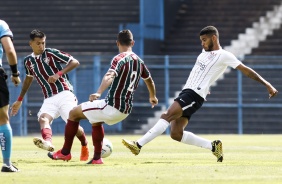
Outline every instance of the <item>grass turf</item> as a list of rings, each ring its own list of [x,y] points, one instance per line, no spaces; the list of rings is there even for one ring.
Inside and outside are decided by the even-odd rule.
[[[211,183],[273,183],[282,183],[282,135],[199,135],[205,138],[212,140],[217,139],[221,139],[223,143],[224,159],[222,163],[216,162],[216,158],[212,155],[211,151],[193,146],[187,145],[171,140],[169,136],[163,135],[157,138],[142,148],[141,152],[138,156],[134,156],[121,142],[122,138],[134,140],[140,137],[135,135],[105,135],[113,144],[113,154],[109,157],[104,159],[104,165],[88,165],[84,162],[79,161],[80,148],[79,141],[75,139],[72,151],[72,160],[68,162],[60,161],[54,161],[47,157],[47,151],[39,149],[32,142],[33,137],[14,137],[13,142],[13,147],[12,160],[21,171],[18,173],[1,173],[1,183],[14,184],[19,184],[23,183],[34,184],[56,183],[61,184],[83,183],[88,184],[96,183],[107,184],[125,184],[138,183],[154,184]],[[55,150],[61,149],[63,142],[63,136],[53,136],[53,144],[56,146]],[[90,156],[93,156],[93,149],[90,145]],[[88,135],[88,141],[92,144],[91,137]]]

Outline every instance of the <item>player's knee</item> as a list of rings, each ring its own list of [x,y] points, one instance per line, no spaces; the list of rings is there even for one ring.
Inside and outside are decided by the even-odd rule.
[[[38,122],[41,124],[50,124],[50,123],[52,120],[51,116],[50,118],[46,117],[48,116],[42,115],[38,118]]]
[[[180,141],[181,141],[182,137],[182,133],[177,131],[172,131],[170,132],[170,136],[173,140]]]
[[[163,119],[169,122],[173,120],[171,116],[166,112],[163,112],[161,116],[161,119]]]
[[[75,121],[79,121],[79,117],[80,115],[77,108],[73,108],[69,113],[69,118],[68,119]]]

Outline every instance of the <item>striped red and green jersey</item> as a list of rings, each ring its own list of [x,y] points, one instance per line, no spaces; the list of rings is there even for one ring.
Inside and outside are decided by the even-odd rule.
[[[27,76],[28,75],[32,75],[40,86],[42,90],[45,99],[65,90],[68,90],[73,91],[73,88],[69,80],[69,78],[67,74],[63,74],[55,83],[48,83],[48,78],[64,68],[63,67],[62,64],[66,64],[71,61],[73,57],[69,54],[52,48],[46,48],[44,52],[40,55],[36,56],[33,53],[24,58],[24,64]]]
[[[133,96],[134,92],[138,86],[141,77],[144,81],[150,77],[150,73],[145,64],[143,60],[138,57],[135,53],[131,52],[124,52],[117,55],[112,59],[110,69],[108,70],[113,71],[117,74],[109,88],[106,99],[107,104],[114,107],[123,113],[127,114],[131,113],[132,107]]]

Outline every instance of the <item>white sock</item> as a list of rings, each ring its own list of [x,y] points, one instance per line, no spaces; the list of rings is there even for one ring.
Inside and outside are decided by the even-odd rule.
[[[140,146],[143,146],[154,139],[155,138],[160,135],[166,130],[169,125],[169,121],[168,123],[167,121],[163,119],[159,119],[157,123],[142,137],[139,139],[137,141]]]
[[[212,150],[212,148],[211,141],[200,137],[192,133],[193,132],[184,131],[183,134],[183,136],[180,142],[187,144],[196,146],[204,148],[211,150]]]

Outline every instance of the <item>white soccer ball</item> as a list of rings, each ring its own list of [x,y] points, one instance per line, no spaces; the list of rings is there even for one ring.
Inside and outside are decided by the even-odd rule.
[[[113,146],[111,142],[111,141],[106,138],[103,139],[102,151],[101,155],[103,159],[104,158],[108,157],[112,154],[113,150]]]

